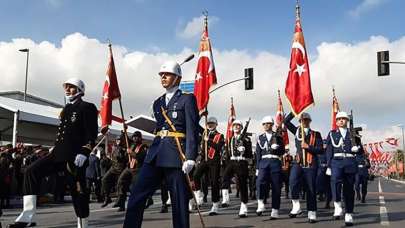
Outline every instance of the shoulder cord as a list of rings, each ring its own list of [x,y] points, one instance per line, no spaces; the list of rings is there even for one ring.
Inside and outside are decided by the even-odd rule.
[[[342,146],[343,144],[343,137],[341,137],[338,143],[339,144],[336,144],[333,138],[331,133],[330,132],[330,137],[333,147],[337,148]]]

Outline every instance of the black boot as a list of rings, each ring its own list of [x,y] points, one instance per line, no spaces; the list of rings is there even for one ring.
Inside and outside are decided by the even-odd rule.
[[[163,204],[161,208],[160,213],[167,213],[168,211],[168,206],[165,204]]]
[[[365,199],[365,195],[364,194],[361,198],[361,203],[366,203]]]
[[[356,200],[360,201],[361,199],[360,192],[356,191]]]
[[[320,195],[319,193],[318,199],[321,203],[322,202],[325,200],[324,194],[322,192]]]
[[[149,208],[150,206],[154,204],[154,202],[152,198],[153,197],[149,197],[147,200],[145,207],[145,209]]]
[[[325,205],[324,209],[325,208],[326,209],[330,209],[330,201],[326,200]]]
[[[112,203],[112,201],[110,197],[108,196],[106,196],[104,202],[101,206],[103,208],[107,206],[108,204]]]

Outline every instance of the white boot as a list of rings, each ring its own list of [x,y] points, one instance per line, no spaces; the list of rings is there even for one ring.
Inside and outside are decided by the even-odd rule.
[[[168,195],[168,200],[166,201],[166,205],[171,205],[171,203],[170,192]]]
[[[335,220],[339,220],[342,215],[343,210],[342,207],[342,203],[340,202],[334,202],[334,214],[333,216]]]
[[[88,228],[88,222],[87,218],[80,218],[78,217],[77,219],[78,223],[77,228]]]
[[[353,217],[351,213],[345,213],[345,225],[348,226],[352,226],[353,224]]]
[[[292,200],[292,206],[293,206],[291,211],[289,215],[291,218],[295,218],[298,215],[302,213],[302,212],[300,208],[300,204],[299,200]]]
[[[272,208],[270,219],[272,220],[280,218],[279,217],[279,210],[277,209]]]
[[[247,206],[246,204],[242,202],[240,207],[239,216],[240,218],[244,218],[247,217],[248,211]]]
[[[197,204],[199,206],[201,206],[203,202],[203,194],[199,189],[198,191],[194,191],[194,194],[196,198]]]
[[[24,196],[23,197],[23,212],[19,215],[15,221],[18,222],[32,224],[34,220],[34,217],[36,213],[36,209],[37,197],[36,195],[26,195]]]
[[[228,207],[230,202],[229,190],[227,189],[222,189],[222,207]]]
[[[192,209],[193,211],[194,199],[191,199],[190,201],[189,199],[189,210],[191,213]]]
[[[259,199],[258,202],[258,206],[256,212],[257,215],[260,216],[262,215],[265,210],[265,206],[264,201]]]
[[[216,203],[213,203],[212,207],[209,213],[210,216],[218,215],[219,207],[219,202],[214,202]]]
[[[317,220],[316,211],[308,211],[308,219],[309,223],[313,223],[317,222]]]

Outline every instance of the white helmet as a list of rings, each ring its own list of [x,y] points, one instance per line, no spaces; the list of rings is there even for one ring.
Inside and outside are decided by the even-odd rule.
[[[233,121],[232,125],[237,125],[237,124],[243,127],[243,124],[241,120],[237,120],[237,119]]]
[[[262,124],[269,123],[274,124],[274,121],[272,117],[270,116],[265,116],[262,120],[261,124],[262,122]]]
[[[69,79],[63,83],[63,87],[65,87],[66,84],[68,84],[76,86],[78,88],[79,92],[85,93],[85,85],[83,81],[77,78],[71,78]]]
[[[161,67],[159,73],[159,75],[162,75],[164,73],[171,73],[180,77],[182,77],[182,73],[180,65],[176,62],[172,61],[166,61]]]
[[[211,123],[218,124],[218,122],[216,118],[214,117],[209,117],[207,121],[207,124]]]
[[[350,119],[347,113],[345,112],[338,112],[336,116],[336,119],[343,118],[347,119],[348,121]]]

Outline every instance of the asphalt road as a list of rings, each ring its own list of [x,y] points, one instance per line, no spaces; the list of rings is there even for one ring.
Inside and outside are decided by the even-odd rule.
[[[324,203],[318,202],[318,218],[319,222],[315,224],[311,224],[307,223],[307,217],[305,212],[301,217],[290,219],[288,215],[292,203],[283,196],[280,213],[280,219],[276,220],[269,220],[270,210],[260,217],[256,216],[255,212],[257,205],[256,201],[249,201],[249,213],[248,218],[241,219],[237,216],[239,209],[239,199],[236,199],[232,193],[231,206],[227,208],[221,208],[219,216],[207,216],[211,205],[207,204],[202,207],[203,215],[206,227],[229,228],[234,227],[241,228],[260,227],[258,228],[271,227],[344,227],[344,220],[337,221],[331,220],[333,209],[327,210],[323,208]],[[356,202],[354,220],[356,227],[405,227],[405,184],[395,182],[381,178],[377,178],[373,181],[369,182],[369,193],[366,204]],[[62,205],[52,204],[42,205],[38,210],[37,221],[38,227],[56,227],[61,228],[76,227],[76,219],[70,202]],[[101,209],[99,203],[91,203],[90,227],[122,227],[124,216],[124,212],[116,212],[116,208],[107,208]],[[148,228],[161,228],[172,227],[171,213],[161,214],[159,211],[161,206],[160,197],[158,194],[154,196],[155,204],[145,211],[143,227]],[[12,222],[19,213],[21,209],[13,209],[5,210],[1,220],[3,227]],[[201,227],[198,215],[195,213],[190,214],[191,223],[191,227]],[[302,205],[305,210],[305,202],[302,202]],[[270,204],[265,206],[269,208]]]

